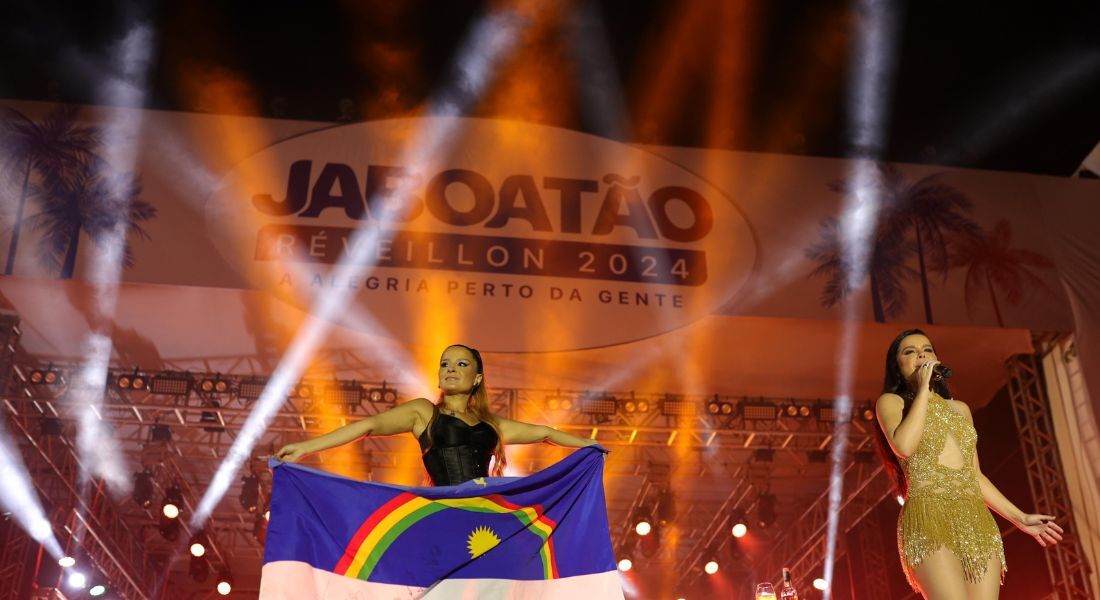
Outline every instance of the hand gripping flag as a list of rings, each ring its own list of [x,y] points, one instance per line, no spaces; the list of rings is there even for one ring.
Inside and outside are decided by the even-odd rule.
[[[603,456],[598,448],[584,448],[543,471],[521,478],[484,478],[449,487],[407,487],[356,481],[292,464],[273,462],[274,482],[260,593],[261,600],[296,600],[338,598],[432,599],[591,600],[623,598],[611,545],[602,482]]]

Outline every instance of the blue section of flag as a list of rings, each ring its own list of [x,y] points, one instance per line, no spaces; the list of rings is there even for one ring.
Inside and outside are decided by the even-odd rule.
[[[541,506],[543,514],[556,524],[551,535],[559,578],[615,570],[602,483],[603,454],[599,448],[584,448],[544,470],[523,478],[492,478],[446,487],[408,487],[356,481],[293,464],[272,462],[274,477],[271,511],[266,540],[264,562],[300,561],[322,570],[334,571],[364,521],[394,498],[406,492],[431,500],[495,495],[518,506]],[[491,514],[448,507],[416,522],[391,544],[369,577],[370,581],[427,587],[446,578],[490,578],[524,580],[545,579],[540,551],[543,539],[510,514]],[[485,542],[490,534],[501,541],[476,558],[471,556],[470,541],[475,529],[480,531],[476,539]],[[485,543],[473,545],[485,551]]]

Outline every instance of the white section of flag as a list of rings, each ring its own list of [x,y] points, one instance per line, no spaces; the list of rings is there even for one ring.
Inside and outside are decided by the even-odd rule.
[[[317,569],[306,563],[294,561],[276,561],[263,565],[259,599],[264,600],[325,600],[329,599],[350,600],[577,600],[624,600],[618,572],[614,571],[549,580],[469,579],[446,579],[430,588],[364,581]]]

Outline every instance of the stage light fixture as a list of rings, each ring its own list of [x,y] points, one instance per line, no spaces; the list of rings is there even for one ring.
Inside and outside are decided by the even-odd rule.
[[[224,431],[224,427],[216,411],[211,411],[205,410],[201,412],[199,422],[204,424],[203,429],[205,432],[215,433]],[[217,409],[221,407],[219,402],[215,400],[207,400],[207,405],[211,408]]]
[[[101,584],[96,584],[89,589],[89,595],[93,597],[97,597],[102,596],[106,593],[107,589],[105,585]]]
[[[744,509],[735,509],[731,515],[731,520],[732,524],[731,531],[732,535],[736,538],[740,538],[747,534],[748,528],[748,521],[746,513]]]
[[[874,452],[866,451],[855,452],[853,457],[856,464],[870,465],[874,463]]]
[[[326,386],[324,390],[324,398],[327,403],[344,405],[350,413],[360,408],[365,396],[370,397],[369,393],[365,394],[362,386],[354,382],[338,382],[333,384]]]
[[[116,386],[120,389],[129,389],[132,382],[132,378],[127,374],[123,374],[118,376],[116,380]]]
[[[130,373],[124,373],[119,375],[116,379],[116,385],[119,390],[140,390],[145,388],[147,381],[144,375],[140,374],[139,370],[136,368]]]
[[[807,453],[808,462],[812,464],[823,464],[827,462],[828,458],[828,452],[824,450],[812,450]]]
[[[135,472],[133,476],[133,488],[131,496],[135,503],[143,508],[149,508],[152,504],[154,493],[153,475],[150,471],[146,470],[141,472]]]
[[[549,410],[560,410],[561,406],[561,400],[556,396],[551,396],[546,399],[546,404]]]
[[[794,417],[798,416],[798,406],[794,404],[789,404],[785,406],[785,413],[790,417]]]
[[[652,530],[652,527],[648,520],[640,520],[635,527],[635,532],[640,536],[646,536],[650,534]]]
[[[818,420],[822,422],[837,422],[841,417],[832,404],[821,404],[816,407],[818,415]]]
[[[64,556],[58,560],[58,564],[63,568],[69,568],[75,565],[76,561],[74,557],[66,555],[68,556]]]
[[[771,448],[759,448],[753,451],[753,461],[759,463],[772,463],[774,460],[775,450]]]
[[[635,401],[631,400],[625,400],[623,406],[624,412],[629,413],[633,413],[637,411],[637,405]]]
[[[804,418],[808,418],[812,415],[812,411],[809,405],[800,405],[798,409],[799,413],[799,417]]]
[[[717,562],[713,560],[706,562],[704,567],[704,571],[708,574],[712,575],[717,573],[719,566]]]
[[[904,506],[905,502],[905,500],[904,496],[900,495],[896,495],[896,500],[899,505],[900,506]]]
[[[827,583],[825,579],[821,578],[815,578],[812,585],[816,590],[823,591],[827,588]]]
[[[207,559],[193,555],[191,558],[189,568],[189,575],[195,582],[202,583],[208,579],[209,575],[209,565]]]
[[[649,402],[645,400],[639,400],[637,403],[637,412],[642,413],[648,413],[651,407]]]
[[[190,554],[194,557],[203,557],[206,553],[205,534],[201,532],[192,537],[189,547]]]
[[[216,589],[219,594],[225,596],[232,592],[232,579],[229,572],[224,570],[219,573]]]
[[[864,404],[861,408],[860,414],[865,422],[870,422],[874,421],[876,416],[875,411],[873,406],[869,404]]]
[[[258,510],[260,491],[260,481],[258,475],[247,475],[242,480],[242,486],[239,498],[241,505],[250,513],[254,513]]]
[[[304,382],[299,382],[299,384],[291,388],[290,396],[299,399],[310,399],[313,395],[313,390],[311,384]]]
[[[743,402],[741,406],[742,417],[746,420],[768,420],[773,421],[777,419],[779,410],[775,404],[763,402]]]
[[[693,417],[698,414],[698,406],[694,401],[680,400],[669,397],[664,399],[661,403],[661,411],[663,415],[668,416]]]
[[[179,515],[183,506],[183,496],[181,488],[177,485],[173,484],[166,489],[162,506],[162,514],[169,519],[175,520]]]
[[[627,558],[623,558],[618,563],[618,569],[623,572],[627,572],[630,571],[633,565],[631,560]]]
[[[675,520],[677,513],[677,509],[675,497],[670,490],[664,490],[659,496],[656,502],[655,513],[659,524],[663,526]]]
[[[238,398],[249,400],[257,400],[262,394],[267,385],[267,381],[260,379],[250,379],[252,380],[243,381],[239,384],[238,393]]]
[[[181,396],[186,396],[190,393],[191,385],[191,378],[185,374],[175,373],[169,373],[153,376],[150,381],[149,389],[151,393],[160,395]]]
[[[583,398],[581,402],[581,412],[586,414],[607,415],[614,415],[617,411],[617,402],[614,397],[607,395],[588,397]]]
[[[767,493],[763,493],[758,497],[757,506],[757,523],[759,527],[764,528],[769,527],[776,522],[777,517],[775,505],[776,498],[773,494]]]
[[[53,385],[63,383],[64,379],[60,371],[52,367],[52,364],[44,369],[35,369],[31,371],[29,379],[30,383],[37,385]]]
[[[77,572],[73,572],[68,578],[68,585],[73,588],[82,589],[86,586],[87,582],[87,577],[83,573]]]

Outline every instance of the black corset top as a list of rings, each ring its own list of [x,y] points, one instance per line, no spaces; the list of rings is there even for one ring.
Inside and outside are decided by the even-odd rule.
[[[480,477],[488,476],[489,462],[498,441],[496,432],[492,426],[485,422],[480,422],[472,426],[454,416],[439,413],[430,425],[431,433],[430,442],[427,428],[418,437],[425,467],[434,486],[456,485]]]

